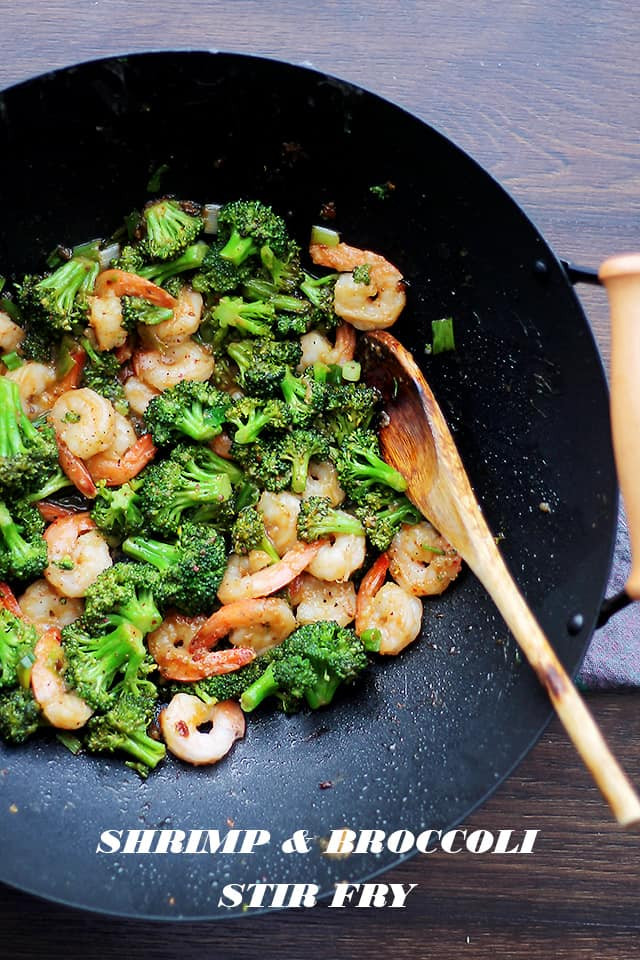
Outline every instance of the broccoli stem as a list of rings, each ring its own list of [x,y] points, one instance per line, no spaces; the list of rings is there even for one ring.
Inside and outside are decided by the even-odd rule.
[[[165,746],[160,742],[156,741],[150,737],[143,731],[132,731],[124,737],[120,745],[121,749],[129,754],[149,768],[154,769],[166,754]]]
[[[123,543],[121,549],[129,556],[137,560],[149,563],[161,572],[167,571],[178,560],[178,552],[174,546],[154,540],[137,537],[129,537]]]
[[[236,228],[233,228],[231,235],[223,248],[219,251],[219,255],[224,259],[228,260],[236,266],[240,266],[247,258],[257,252],[257,247],[251,237],[242,237],[239,233]]]
[[[18,387],[14,382],[2,377],[0,381],[0,457],[10,458],[22,452],[24,448],[20,428],[24,414],[21,407]]]
[[[29,555],[33,549],[21,536],[18,529],[5,504],[0,501],[0,534],[10,552],[14,556],[14,561],[21,565],[26,563]]]
[[[326,677],[321,679],[311,688],[305,690],[305,697],[309,706],[313,709],[328,705],[332,700],[341,682],[339,678]]]
[[[29,503],[36,503],[54,494],[62,489],[72,485],[70,481],[59,467],[56,472],[48,479],[40,489],[27,495],[24,499]]]
[[[244,712],[251,712],[258,707],[263,700],[275,694],[279,691],[279,684],[274,680],[273,664],[271,664],[261,676],[242,693],[240,700],[240,706]]]

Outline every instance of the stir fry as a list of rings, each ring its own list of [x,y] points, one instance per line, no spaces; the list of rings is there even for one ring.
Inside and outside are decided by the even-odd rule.
[[[55,728],[69,749],[118,754],[143,775],[169,752],[191,765],[216,764],[245,733],[245,716],[264,704],[290,713],[325,707],[364,672],[373,657],[397,654],[419,637],[423,597],[441,593],[459,573],[460,557],[405,497],[406,480],[382,459],[378,438],[382,397],[362,381],[355,353],[357,332],[393,325],[406,303],[402,275],[379,254],[348,246],[332,231],[315,227],[307,256],[274,209],[256,200],[205,208],[164,196],[128,217],[114,237],[55,250],[44,273],[0,283],[0,736],[18,744],[42,730]]]

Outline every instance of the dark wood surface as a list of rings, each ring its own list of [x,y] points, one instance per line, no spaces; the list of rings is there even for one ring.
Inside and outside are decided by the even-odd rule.
[[[86,2],[67,0],[0,0],[0,87],[77,60],[134,50],[172,48],[225,49],[263,54],[312,65],[358,83],[402,104],[443,131],[492,172],[525,208],[560,255],[591,266],[610,253],[639,247],[640,155],[637,54],[640,29],[634,7],[625,0],[496,3],[490,0],[435,2],[374,0],[193,2],[187,7],[171,0]],[[468,823],[486,829],[534,827],[541,831],[533,856],[519,858],[469,855],[418,857],[387,877],[396,882],[418,882],[405,911],[327,911],[326,907],[217,924],[163,926],[93,917],[45,903],[5,888],[0,897],[0,955],[17,958],[75,957],[257,957],[404,958],[494,957],[623,958],[637,956],[640,939],[640,835],[619,833],[555,721],[520,769]],[[589,703],[629,774],[640,781],[639,694],[591,695]],[[605,298],[601,290],[580,291],[606,359],[608,342]],[[373,148],[384,131],[371,131]]]

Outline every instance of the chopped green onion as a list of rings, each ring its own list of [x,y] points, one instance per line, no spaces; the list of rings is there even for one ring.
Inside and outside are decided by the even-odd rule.
[[[338,232],[323,226],[317,225],[313,225],[311,232],[311,244],[318,244],[331,247],[336,246],[340,243],[340,236]]]
[[[5,313],[15,322],[19,324],[21,319],[21,313],[17,304],[13,300],[6,298],[0,298],[0,311]]]
[[[6,278],[4,276],[0,276],[0,293],[4,287],[6,282]]]
[[[73,755],[77,755],[82,748],[82,743],[78,738],[66,732],[60,731],[56,733],[56,737],[60,743],[62,743]]]
[[[12,371],[17,369],[23,365],[24,361],[15,351],[2,355],[1,358],[8,370]]]
[[[379,652],[382,639],[381,631],[377,628],[371,628],[365,630],[360,634],[360,638],[366,650],[370,652]]]
[[[381,200],[387,199],[395,189],[395,184],[387,180],[385,183],[378,185],[369,186],[370,193]]]
[[[20,686],[25,690],[29,689],[31,678],[31,671],[36,659],[35,654],[31,651],[29,651],[23,655],[16,666],[16,673]]]
[[[342,365],[342,377],[345,381],[352,382],[356,382],[360,380],[361,372],[361,365],[359,362],[351,360]]]
[[[455,345],[453,327],[453,319],[450,317],[432,321],[433,344],[432,351],[434,355],[451,350],[455,350]]]
[[[445,555],[445,551],[439,548],[428,545],[424,543],[421,546],[423,550],[430,552],[434,554],[443,556]]]

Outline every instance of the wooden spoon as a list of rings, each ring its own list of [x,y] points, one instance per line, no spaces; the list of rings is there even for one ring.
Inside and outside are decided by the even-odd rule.
[[[435,398],[411,355],[393,336],[384,331],[375,331],[363,337],[362,358],[365,381],[381,389],[388,419],[380,434],[384,458],[406,478],[408,497],[459,553],[488,591],[548,694],[566,730],[620,824],[626,826],[640,822],[640,799],[609,749],[590,713],[538,624],[506,567],[480,509],[450,432]]]

